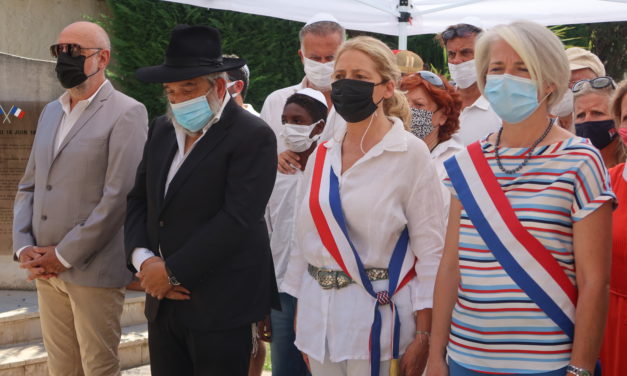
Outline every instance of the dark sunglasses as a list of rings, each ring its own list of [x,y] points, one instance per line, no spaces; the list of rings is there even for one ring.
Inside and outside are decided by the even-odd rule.
[[[604,76],[591,79],[586,79],[578,81],[572,86],[571,92],[576,93],[580,91],[584,88],[587,82],[594,89],[602,89],[612,85],[612,89],[616,89],[616,84],[612,78],[608,76]]]
[[[460,27],[452,28],[448,29],[442,32],[441,36],[445,44],[451,39],[458,37],[467,37],[476,34],[480,33],[481,31],[480,29],[471,25],[465,25]]]
[[[428,82],[433,85],[441,89],[445,89],[444,83],[443,82],[441,78],[432,72],[428,71],[420,71],[415,73],[416,74],[420,75],[420,77]]]
[[[59,54],[66,53],[72,57],[77,57],[81,55],[81,50],[94,49],[99,51],[103,48],[91,47],[83,47],[78,44],[66,43],[62,43],[60,44],[55,44],[50,46],[50,53],[54,58],[58,58]]]

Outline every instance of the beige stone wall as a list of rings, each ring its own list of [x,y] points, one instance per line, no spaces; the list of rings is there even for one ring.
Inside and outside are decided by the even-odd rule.
[[[18,182],[22,175],[28,159],[40,112],[47,103],[55,99],[62,93],[63,89],[57,80],[54,71],[54,62],[30,59],[0,53],[0,105],[4,112],[9,112],[12,106],[16,106],[23,110],[25,115],[20,118],[10,115],[0,115],[0,289],[9,288],[27,288],[33,285],[26,282],[24,271],[18,268],[16,263],[12,261],[12,235],[13,201],[16,193]]]
[[[31,58],[52,60],[49,54],[49,46],[54,43],[59,32],[67,25],[76,21],[84,20],[85,16],[96,17],[107,12],[106,2],[102,0],[0,0],[0,52]]]

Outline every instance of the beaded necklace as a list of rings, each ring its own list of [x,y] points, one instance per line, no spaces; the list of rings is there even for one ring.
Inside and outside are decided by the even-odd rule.
[[[554,123],[555,119],[550,119],[549,123],[544,132],[533,144],[531,147],[522,163],[515,168],[510,170],[507,169],[502,165],[499,153],[499,148],[501,137],[503,131],[503,127],[500,128],[497,136],[495,148],[495,155],[498,166],[502,172],[508,174],[512,174],[516,173],[522,169],[529,161],[532,155],[534,150],[540,142],[544,140],[552,128]]]

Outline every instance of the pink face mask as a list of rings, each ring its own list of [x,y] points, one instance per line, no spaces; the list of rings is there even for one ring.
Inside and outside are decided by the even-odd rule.
[[[627,127],[622,127],[618,129],[618,132],[625,146],[627,146]]]

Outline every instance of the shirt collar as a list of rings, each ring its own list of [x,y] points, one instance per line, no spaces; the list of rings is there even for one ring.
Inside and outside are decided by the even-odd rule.
[[[473,103],[473,104],[469,106],[469,108],[476,107],[487,112],[490,106],[490,105],[486,98],[482,95]]]
[[[389,120],[393,121],[392,127],[385,135],[382,140],[369,150],[366,155],[376,156],[386,151],[407,151],[407,136],[408,134],[404,127],[402,120],[396,117],[388,117]],[[341,146],[345,133],[340,135],[338,139],[334,137],[329,140],[324,144],[327,149],[332,149],[339,145],[341,148]]]
[[[70,113],[70,97],[69,92],[67,89],[58,99],[66,116]],[[84,107],[86,107],[92,102],[95,97],[110,80],[106,79],[105,80],[94,93],[93,95],[86,99],[79,101],[76,105],[84,103]]]

